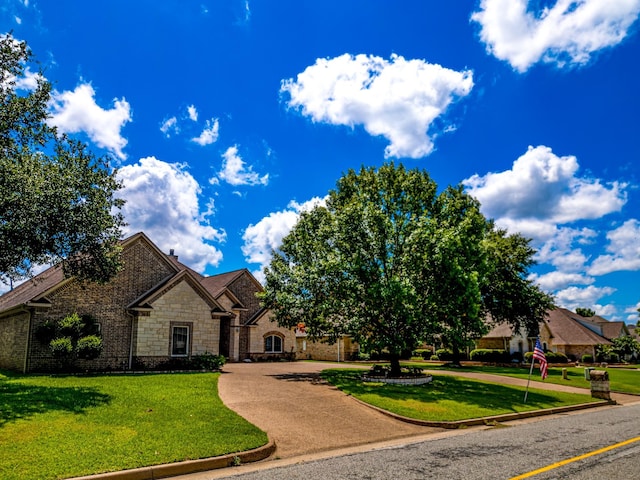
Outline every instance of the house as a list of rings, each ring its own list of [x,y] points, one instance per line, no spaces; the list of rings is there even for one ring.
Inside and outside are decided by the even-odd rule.
[[[271,320],[271,313],[261,307],[255,294],[263,288],[247,269],[204,277],[181,263],[173,253],[165,254],[143,233],[138,233],[122,241],[123,270],[107,284],[83,283],[73,278],[65,278],[59,265],[52,267],[0,297],[0,367],[23,372],[56,370],[60,361],[53,357],[47,344],[38,340],[37,330],[48,321],[56,321],[72,313],[92,316],[102,337],[104,350],[95,360],[78,360],[78,368],[92,370],[126,370],[143,366],[150,368],[175,360],[186,359],[205,352],[224,355],[232,362],[250,358],[280,356],[295,350],[296,340],[293,331],[277,327]]]
[[[596,356],[596,346],[601,345],[612,345],[611,340],[630,334],[624,322],[612,322],[600,317],[583,317],[564,308],[556,308],[548,312],[544,319],[539,325],[539,336],[545,350],[564,354],[571,359],[580,359],[586,354]],[[527,337],[523,331],[514,332],[508,324],[497,324],[488,333],[476,342],[476,348],[491,348],[508,350],[512,355],[518,353],[523,354],[528,351],[532,351],[536,338]]]

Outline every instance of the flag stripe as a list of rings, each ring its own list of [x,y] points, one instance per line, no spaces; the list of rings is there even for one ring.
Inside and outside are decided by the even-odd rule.
[[[540,342],[539,337],[536,342],[533,354],[533,361],[537,360],[540,365],[540,371],[542,379],[544,379],[547,377],[548,365],[542,346]]]

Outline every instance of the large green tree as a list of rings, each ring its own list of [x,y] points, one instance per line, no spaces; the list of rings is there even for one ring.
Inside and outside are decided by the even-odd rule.
[[[439,338],[455,350],[460,350],[469,340],[487,332],[486,317],[491,314],[499,321],[508,321],[516,328],[527,327],[537,333],[537,323],[552,304],[551,298],[526,279],[534,252],[525,238],[496,229],[480,212],[479,203],[458,187],[450,187],[439,193],[436,184],[424,170],[410,170],[388,163],[378,169],[362,168],[359,173],[351,170],[338,181],[337,188],[330,192],[325,206],[318,206],[302,215],[290,233],[285,237],[267,269],[265,289],[261,296],[263,304],[272,309],[279,324],[291,327],[302,321],[312,340],[327,336],[331,340],[348,333],[367,351],[386,351],[391,355],[392,374],[399,373],[399,355],[423,342]]]
[[[120,269],[119,241],[123,219],[119,211],[123,202],[114,196],[120,186],[106,157],[96,157],[83,143],[58,134],[56,128],[48,124],[48,104],[51,94],[51,85],[41,74],[30,77],[36,84],[29,88],[21,87],[31,70],[32,55],[25,42],[19,42],[10,35],[0,38],[0,280],[17,279],[29,276],[37,264],[62,264],[65,274],[88,280],[107,281]]]

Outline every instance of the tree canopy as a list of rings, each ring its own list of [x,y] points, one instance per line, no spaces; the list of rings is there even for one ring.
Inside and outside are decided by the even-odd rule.
[[[65,274],[88,280],[107,281],[120,269],[119,241],[124,223],[119,210],[124,201],[113,196],[120,186],[107,157],[96,157],[83,143],[59,134],[54,126],[48,124],[48,104],[51,94],[51,84],[41,74],[31,75],[32,54],[25,42],[19,42],[10,35],[0,36],[0,281],[29,277],[35,265],[62,263]]]
[[[538,323],[552,304],[551,298],[526,278],[534,252],[526,238],[497,229],[481,214],[478,202],[459,187],[449,187],[439,193],[436,184],[424,170],[411,170],[389,163],[377,169],[364,167],[358,172],[351,170],[340,179],[325,204],[303,213],[266,268],[266,285],[261,297],[264,306],[271,308],[279,325],[292,327],[302,321],[311,339],[327,338],[334,341],[342,334],[351,335],[366,352],[385,351],[390,355],[393,372],[399,371],[399,355],[426,341],[440,339],[456,351],[487,331],[486,317],[537,333]]]
[[[596,312],[592,309],[584,307],[577,307],[575,311],[577,314],[587,318],[592,317],[596,315]]]

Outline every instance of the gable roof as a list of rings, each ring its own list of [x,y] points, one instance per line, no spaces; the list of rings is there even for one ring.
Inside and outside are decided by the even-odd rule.
[[[37,305],[44,306],[48,306],[49,302],[46,298],[47,295],[74,279],[65,277],[61,265],[55,265],[48,268],[39,274],[27,280],[12,290],[0,296],[0,313],[17,308]],[[176,273],[180,271],[178,267],[164,255],[152,241],[143,232],[139,232],[121,241],[121,247],[125,249],[137,242],[142,242],[146,243],[148,247],[156,251],[161,261],[166,262]]]
[[[584,318],[564,308],[558,308],[548,311],[543,323],[548,329],[554,345],[611,345],[610,341],[585,326],[582,322]]]

